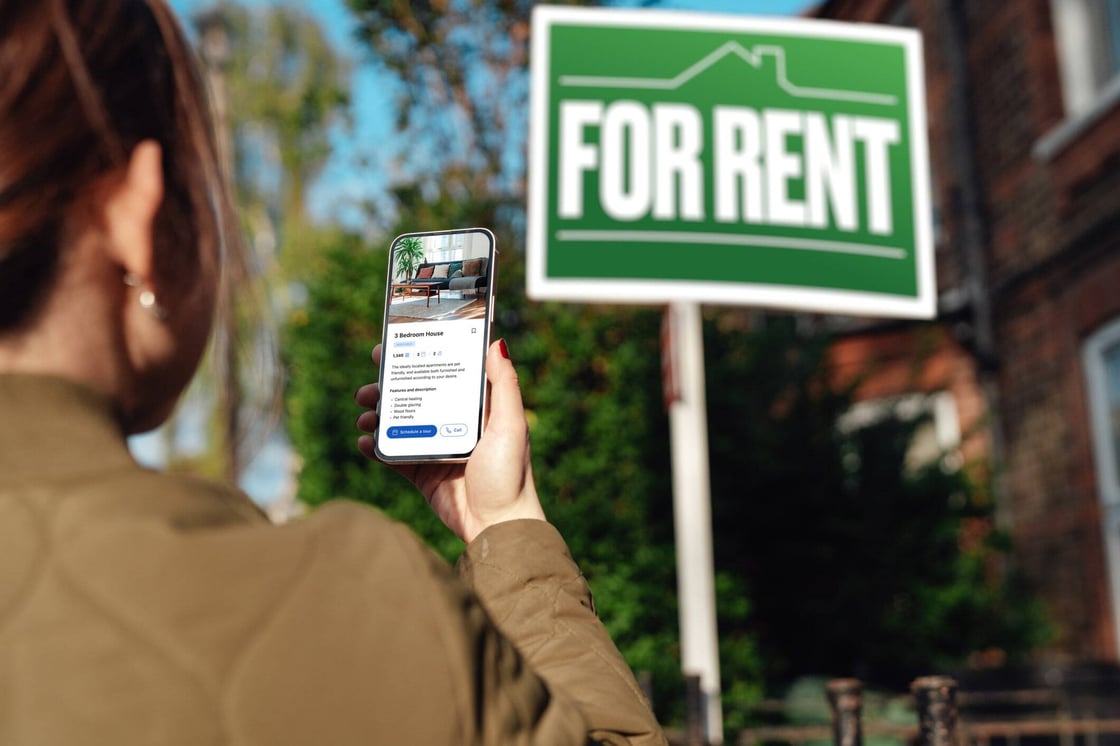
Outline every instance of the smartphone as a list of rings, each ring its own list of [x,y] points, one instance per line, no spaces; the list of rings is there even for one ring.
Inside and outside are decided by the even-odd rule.
[[[497,250],[493,233],[483,227],[402,234],[391,243],[386,284],[380,381],[379,421],[375,436],[375,453],[382,461],[402,463],[466,461],[482,434],[487,391],[485,368],[493,309]]]

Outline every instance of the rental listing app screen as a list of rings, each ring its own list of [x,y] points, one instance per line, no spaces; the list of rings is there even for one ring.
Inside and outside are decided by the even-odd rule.
[[[389,459],[462,458],[470,454],[480,436],[485,380],[484,364],[489,340],[490,284],[493,271],[493,238],[486,230],[451,231],[398,238],[391,254],[391,277],[387,287],[386,324],[382,355],[380,419],[376,446],[381,455]],[[400,259],[411,251],[411,262]]]
[[[485,343],[484,325],[481,320],[450,320],[441,322],[390,325],[383,389],[381,415],[384,439],[380,444],[381,450],[388,456],[460,454],[469,451],[478,439],[481,410]]]

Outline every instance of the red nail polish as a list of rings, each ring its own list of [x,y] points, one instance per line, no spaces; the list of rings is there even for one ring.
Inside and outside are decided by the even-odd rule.
[[[509,349],[504,338],[499,340],[499,349],[503,357],[507,359],[510,359]]]

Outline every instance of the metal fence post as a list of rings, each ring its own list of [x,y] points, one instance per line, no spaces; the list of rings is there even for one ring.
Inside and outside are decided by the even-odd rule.
[[[834,746],[862,746],[861,710],[862,706],[862,683],[857,679],[846,678],[829,680],[826,687],[828,701],[832,712],[833,740]]]
[[[957,682],[951,678],[942,676],[931,676],[916,679],[911,685],[911,689],[919,719],[919,746],[955,746],[956,742],[957,711],[956,700]]]

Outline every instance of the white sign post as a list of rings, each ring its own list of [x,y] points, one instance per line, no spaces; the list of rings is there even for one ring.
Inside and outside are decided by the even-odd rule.
[[[699,676],[705,714],[707,740],[714,744],[722,743],[722,718],[711,518],[703,344],[700,306],[696,303],[676,302],[668,307],[669,321],[668,345],[678,394],[669,404],[673,489],[682,674]]]

